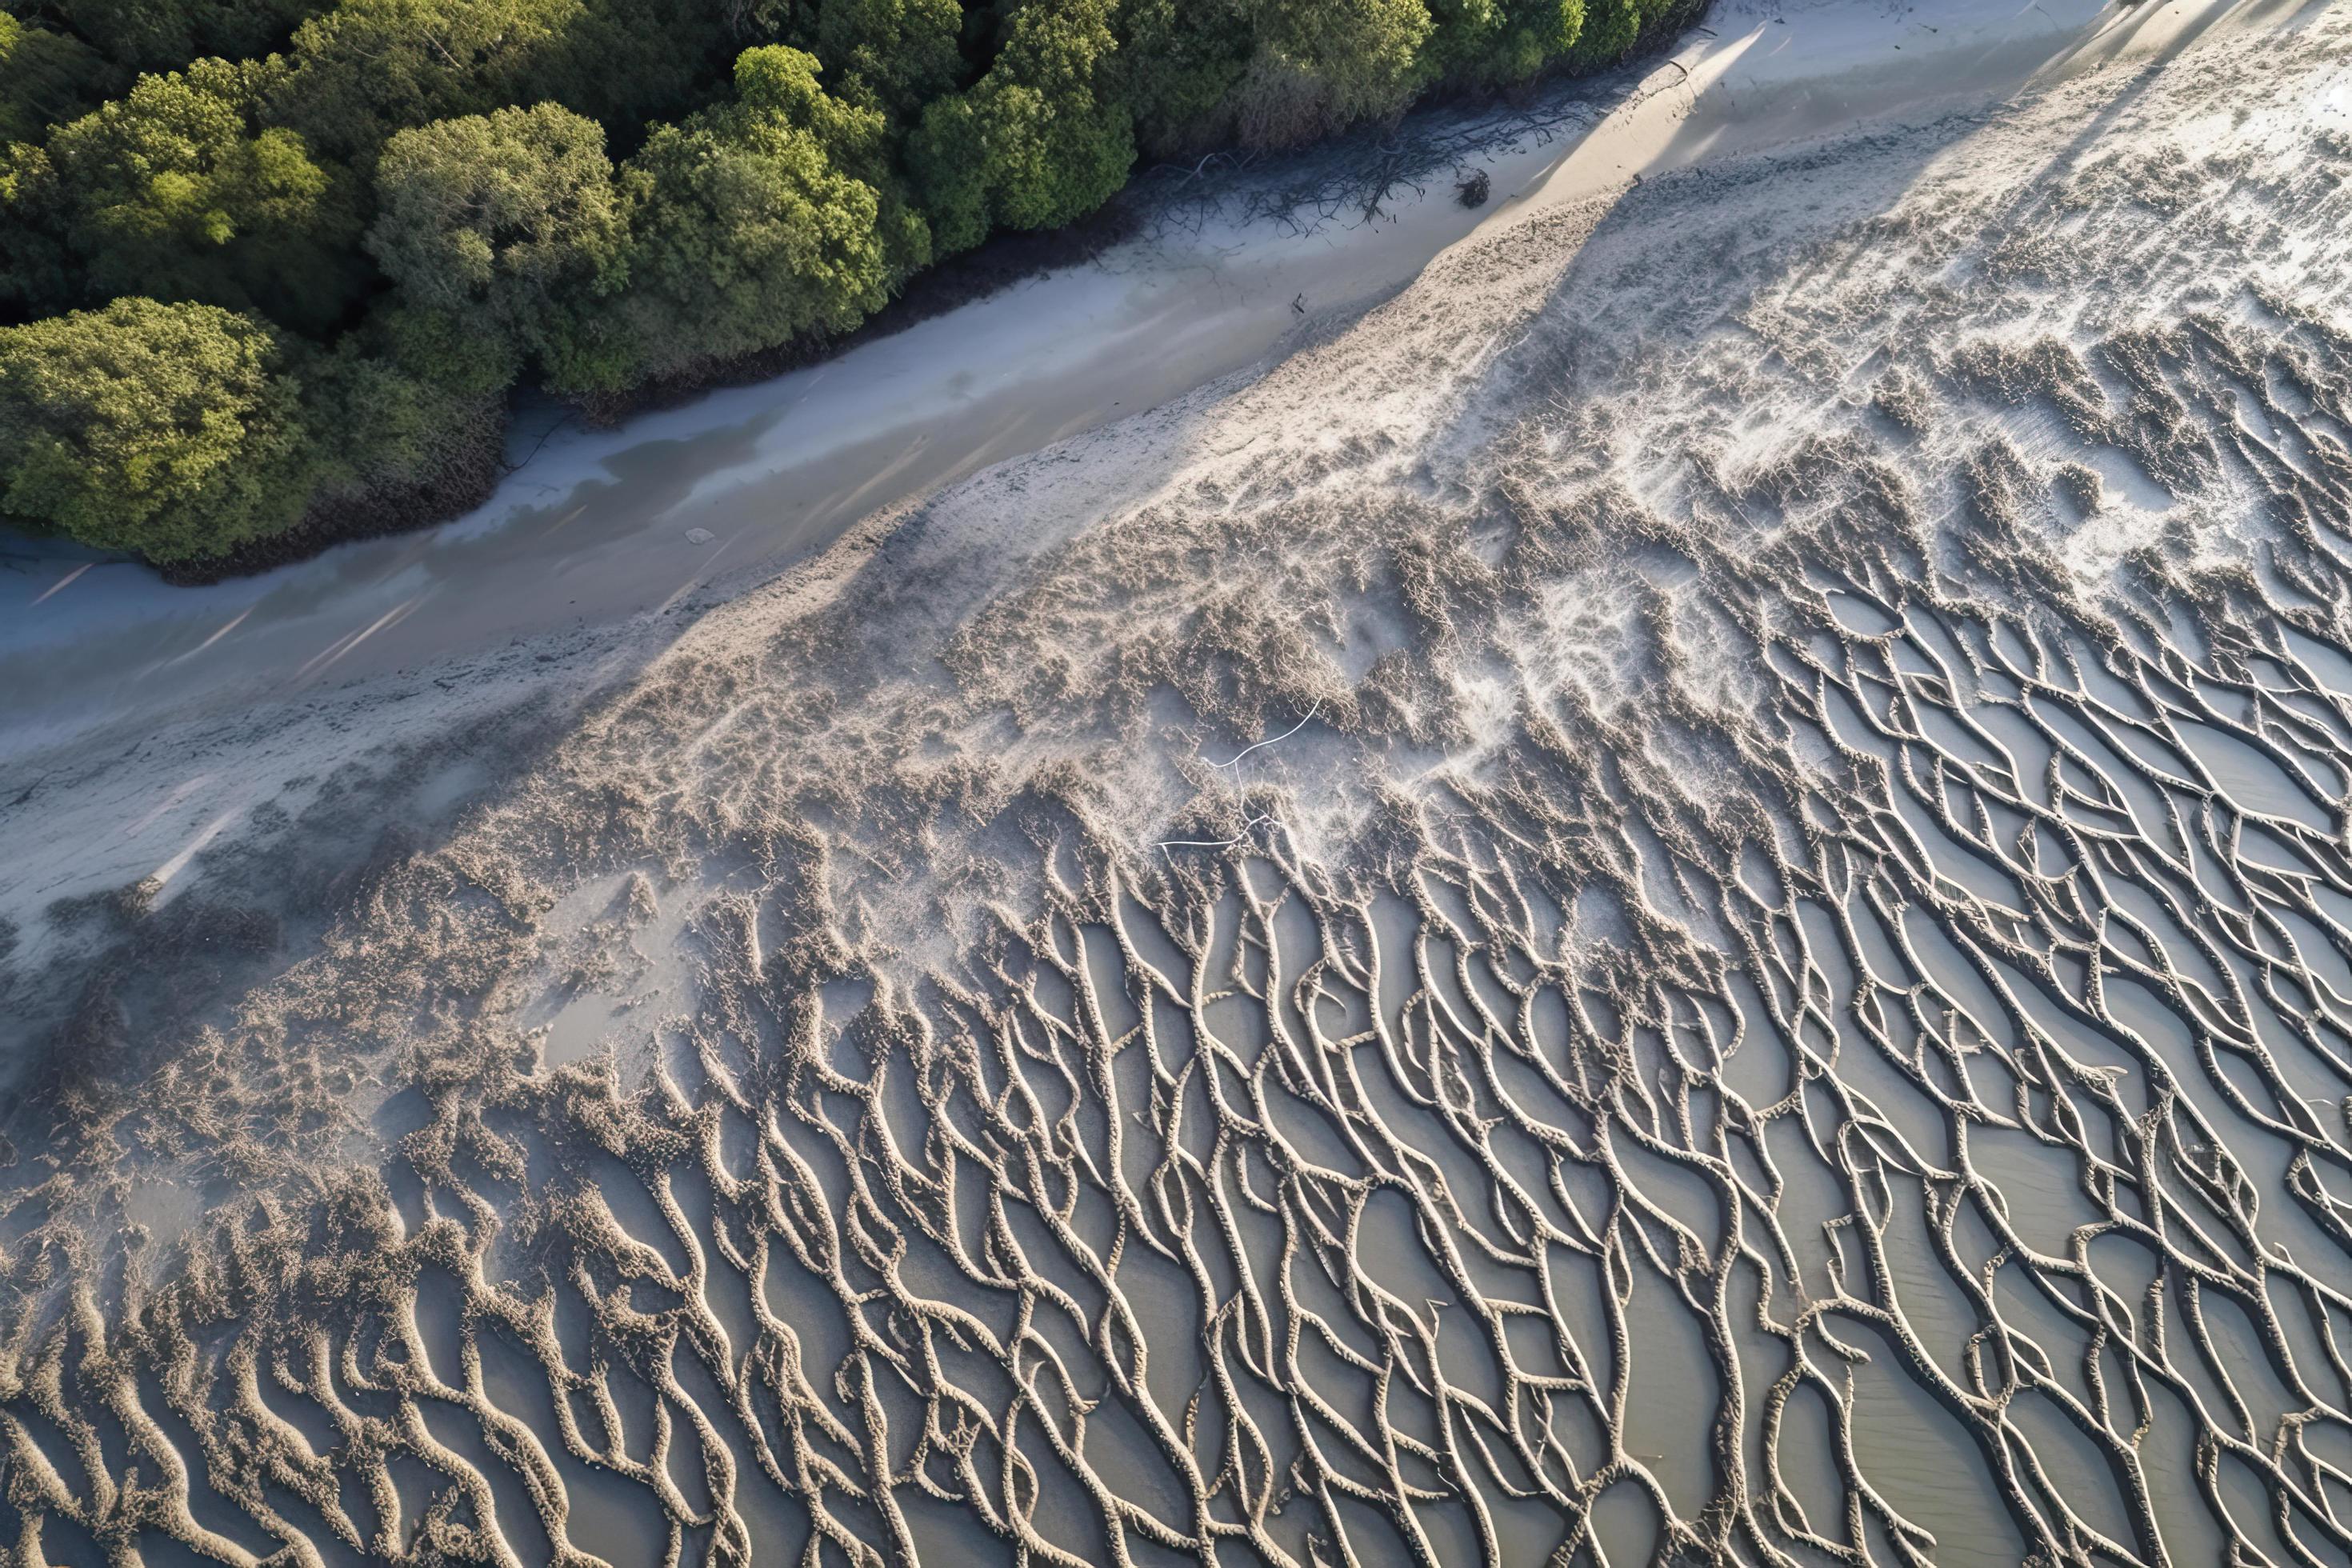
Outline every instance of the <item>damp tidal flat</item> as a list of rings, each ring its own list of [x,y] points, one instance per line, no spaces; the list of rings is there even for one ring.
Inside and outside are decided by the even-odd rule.
[[[0,1197],[0,1542],[18,1563],[2332,1563],[2352,1550],[2352,16],[2341,5],[2152,6],[2094,63],[1911,122],[1878,121],[1496,214],[1388,298],[1248,371],[878,514],[793,571],[700,602],[646,648],[515,665],[455,698],[371,689],[194,745],[7,763],[12,834],[85,820],[26,784],[203,802],[166,873],[13,905],[0,939],[12,1094]],[[394,739],[362,752],[319,738],[382,714]],[[232,813],[189,779],[249,782]]]

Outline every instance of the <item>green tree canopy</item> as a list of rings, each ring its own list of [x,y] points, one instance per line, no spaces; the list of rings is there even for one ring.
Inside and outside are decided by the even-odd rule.
[[[77,117],[118,83],[106,61],[83,40],[0,11],[0,143],[38,140],[49,125]]]
[[[622,174],[632,232],[630,315],[640,374],[762,351],[810,331],[846,331],[882,304],[899,278],[929,258],[921,220],[895,194],[858,177],[859,169],[882,153],[883,122],[879,111],[844,104],[822,91],[816,58],[798,50],[773,45],[746,51],[736,65],[737,99],[672,127],[659,127]]]
[[[1033,229],[1068,224],[1092,212],[1123,185],[1136,153],[1131,116],[1117,89],[1113,62],[1118,45],[1110,26],[1117,0],[1034,0],[1012,14],[1000,50],[986,75],[968,91],[930,103],[909,152],[940,251],[946,254],[977,245],[996,226]]]
[[[1424,0],[1268,0],[1257,12],[1258,51],[1247,79],[1238,90],[1235,112],[1241,137],[1255,145],[1275,146],[1298,143],[1361,120],[1401,113],[1431,78],[1422,52],[1435,27]]]
[[[524,59],[509,97],[516,102],[552,100],[604,123],[618,141],[633,144],[648,121],[682,115],[708,102],[715,89],[723,88],[734,55],[746,40],[730,23],[724,5],[671,0],[581,0],[572,15],[549,18],[554,34]]]
[[[436,121],[395,135],[384,148],[375,174],[379,215],[365,241],[412,310],[448,320],[457,335],[490,338],[510,345],[514,353],[553,363],[574,352],[578,332],[590,323],[589,301],[614,291],[625,276],[625,228],[601,126],[554,103]]]
[[[169,562],[212,554],[289,527],[299,518],[310,487],[299,383],[286,372],[283,341],[266,323],[212,306],[126,298],[98,310],[79,311],[0,331],[0,510],[17,524]]]
[[[1391,116],[1433,85],[1482,89],[1612,62],[1694,0],[0,0],[0,321],[16,366],[17,404],[0,409],[9,516],[159,555],[218,552],[262,524],[350,506],[378,521],[476,493],[495,462],[507,394],[527,374],[559,395],[606,396],[855,328],[918,270],[999,230],[1064,226],[1092,213],[1124,184],[1136,159],[1297,143],[1354,121]]]
[[[877,199],[877,229],[883,247],[887,287],[893,288],[934,258],[929,224],[912,204],[906,181],[899,172],[898,143],[887,117],[867,105],[829,95],[820,84],[821,64],[803,51],[768,47],[745,50],[735,62],[734,79],[740,112],[784,121],[814,136],[832,165],[874,190]]]
[[[1211,149],[1233,137],[1230,97],[1247,68],[1255,42],[1244,0],[1128,0],[1121,12],[1124,95],[1133,114],[1139,142],[1149,156],[1176,156]]]
[[[28,142],[0,143],[0,320],[9,315],[34,316],[69,307],[77,297],[83,271],[62,239],[55,169],[45,150]]]
[[[55,176],[47,193],[66,241],[87,268],[83,292],[100,299],[131,292],[249,310],[264,302],[288,323],[320,331],[333,322],[363,272],[348,252],[358,227],[349,189],[311,158],[302,138],[289,129],[260,127],[254,118],[257,91],[272,73],[268,65],[206,59],[173,74],[142,76],[127,96],[55,130],[47,148]]]
[[[1545,68],[1569,55],[1583,31],[1587,0],[1432,0],[1435,29],[1427,51],[1433,72],[1454,82],[1478,86],[1516,84],[1531,79]]]
[[[815,19],[815,53],[849,99],[869,99],[896,113],[908,112],[956,87],[964,68],[960,45],[962,14],[957,0],[825,0]]]
[[[512,371],[470,384],[424,373],[433,359],[374,352],[355,333],[344,339],[332,353],[316,356],[304,365],[302,395],[315,451],[316,489],[340,500],[360,500],[390,487],[424,488],[478,485],[483,461],[500,449],[500,423],[495,416]]]
[[[523,98],[530,77],[582,13],[581,0],[343,0],[331,10],[305,23],[294,35],[286,77],[269,94],[273,114],[331,153],[365,162],[396,132],[446,118],[487,112]],[[629,62],[614,59],[612,69],[626,70]]]
[[[706,96],[713,77],[723,71],[732,37],[722,7],[659,0],[343,0],[294,34],[285,83],[272,97],[275,114],[336,153],[364,164],[394,133],[434,121],[547,100],[557,101],[629,135],[650,117],[688,110]]]
[[[135,69],[170,69],[201,55],[237,58],[261,55],[280,45],[295,24],[321,7],[321,0],[56,0],[56,13],[112,61]]]
[[[1593,68],[1621,60],[1637,43],[1645,26],[1667,12],[1674,0],[1586,0],[1583,27],[1573,53],[1574,63],[1585,68]]]

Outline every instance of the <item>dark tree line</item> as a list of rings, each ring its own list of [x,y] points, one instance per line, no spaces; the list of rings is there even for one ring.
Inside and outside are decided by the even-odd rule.
[[[446,498],[453,467],[482,466],[511,387],[527,377],[562,395],[606,397],[856,326],[920,269],[1004,229],[1053,229],[1099,208],[1143,160],[1301,142],[1401,110],[1433,88],[1489,89],[1616,60],[1684,0],[0,0],[0,520],[173,563],[213,558],[389,494]]]

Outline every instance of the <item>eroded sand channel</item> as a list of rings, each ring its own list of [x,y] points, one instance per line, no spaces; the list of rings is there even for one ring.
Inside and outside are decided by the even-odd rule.
[[[994,472],[707,619],[583,717],[488,723],[383,773],[309,786],[173,893],[55,910],[10,1005],[60,1018],[7,1175],[4,1542],[24,1561],[1328,1563],[2341,1563],[2352,1538],[2352,16],[2276,6],[2162,57],[1980,113],[1659,180],[1485,237],[1345,333],[1253,381]],[[380,788],[414,792],[457,769],[473,803],[446,832],[329,858]]]

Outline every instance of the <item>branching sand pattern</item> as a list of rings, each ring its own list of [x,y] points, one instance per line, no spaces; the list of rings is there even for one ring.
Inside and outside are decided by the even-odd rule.
[[[267,824],[159,910],[139,893],[49,917],[96,934],[19,994],[73,998],[8,1199],[0,1422],[16,1562],[810,1563],[2343,1563],[2352,1531],[2352,20],[2326,11],[2214,35],[2161,66],[2098,75],[1994,115],[1646,184],[1595,209],[1532,216],[1443,262],[1413,291],[1250,384],[996,474],[716,615],[435,844],[397,846],[327,889],[304,885],[305,823]],[[167,1235],[140,1215],[158,1173],[201,1186],[212,1212]]]

